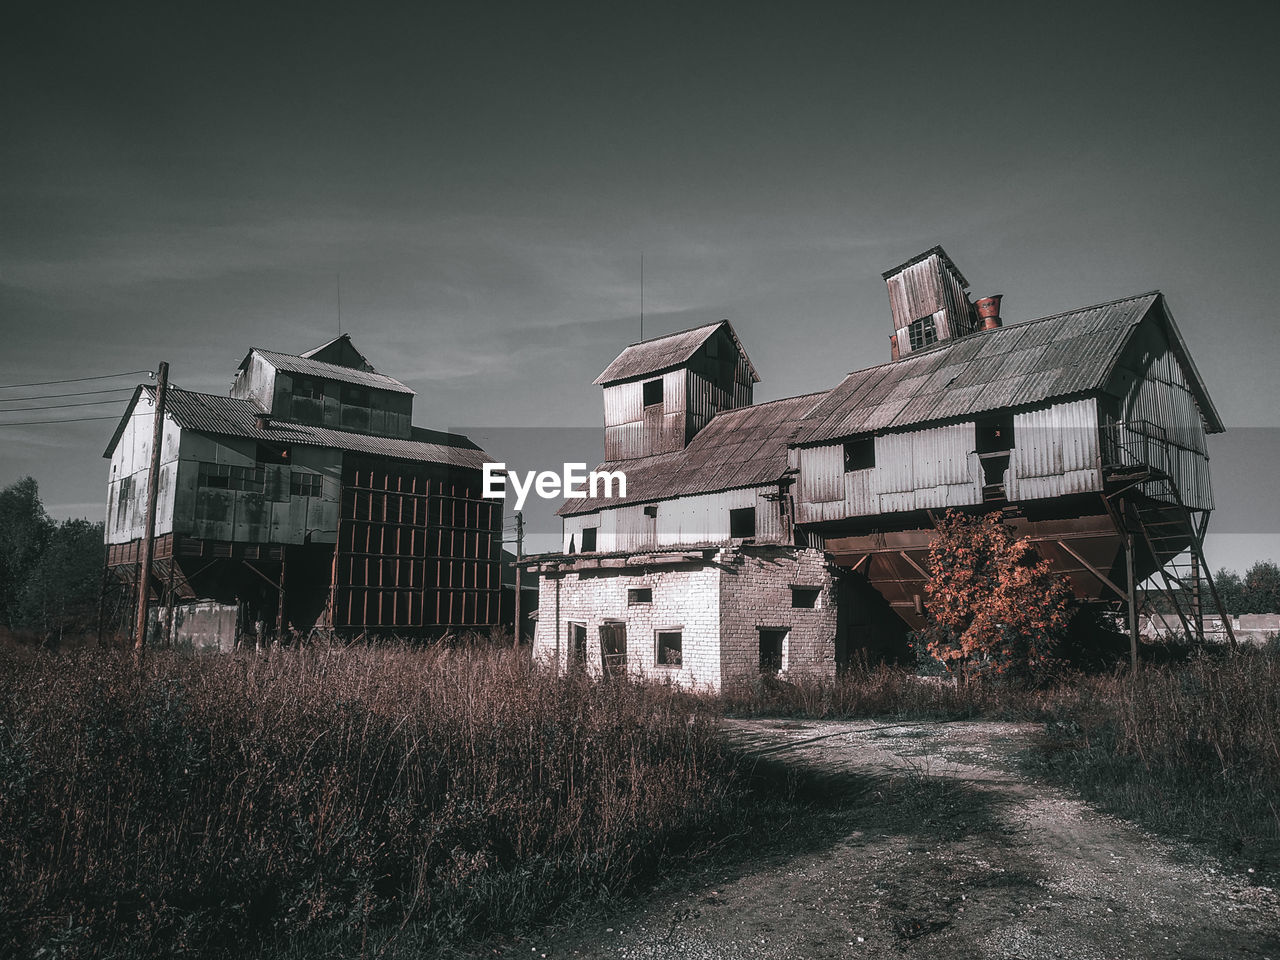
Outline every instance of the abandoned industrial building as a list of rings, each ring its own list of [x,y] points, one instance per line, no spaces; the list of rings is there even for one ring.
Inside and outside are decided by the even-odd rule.
[[[891,315],[890,360],[852,372],[831,390],[764,403],[751,402],[757,372],[728,320],[627,346],[598,378],[604,400],[605,470],[625,470],[629,486],[622,500],[569,500],[563,507],[563,551],[530,559],[541,585],[534,655],[561,668],[652,676],[711,689],[766,672],[829,677],[864,651],[874,656],[899,644],[908,630],[923,625],[927,555],[938,511],[998,511],[1069,579],[1076,596],[1137,615],[1140,584],[1158,585],[1188,634],[1203,634],[1202,617],[1216,601],[1203,561],[1202,542],[1212,507],[1206,435],[1224,430],[1162,294],[1157,291],[1006,326],[1000,316],[1000,296],[971,300],[963,274],[938,246],[885,273]]]
[[[402,382],[378,372],[345,335],[298,356],[251,348],[236,372],[228,397],[169,387],[166,395],[158,475],[153,572],[146,588],[155,605],[151,623],[158,636],[202,646],[228,647],[239,637],[280,638],[321,626],[347,632],[422,633],[496,625],[500,615],[501,502],[481,497],[480,470],[486,455],[465,437],[412,426],[414,392]],[[135,392],[103,456],[111,460],[106,525],[108,561],[104,608],[110,621],[136,602],[157,389],[143,384]]]

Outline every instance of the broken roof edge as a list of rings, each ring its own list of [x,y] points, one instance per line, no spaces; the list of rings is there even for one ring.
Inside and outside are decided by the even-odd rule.
[[[736,347],[746,364],[753,383],[761,382],[759,375],[729,319],[725,318],[721,320],[684,329],[660,336],[634,342],[625,346],[596,378],[591,383],[606,386],[639,379],[680,367],[684,363],[721,327],[726,327]],[[683,359],[639,372],[610,377],[609,372],[631,348],[651,346],[676,337],[692,334],[702,330],[706,330],[706,335],[698,340]]]

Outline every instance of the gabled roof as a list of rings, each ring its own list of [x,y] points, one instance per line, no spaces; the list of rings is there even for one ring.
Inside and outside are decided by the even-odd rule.
[[[753,383],[760,379],[728,319],[660,337],[634,343],[625,348],[593,382],[603,385],[647,375],[674,368],[686,362],[722,327],[726,329],[739,352],[746,361]]]
[[[826,395],[820,392],[718,412],[682,451],[638,459],[603,462],[596,470],[622,470],[627,478],[627,497],[568,500],[558,511],[563,517],[617,506],[775,483],[788,468],[787,448],[797,428],[803,424],[805,414]]]
[[[1210,433],[1224,429],[1164,304],[1163,296],[1158,291],[945,341],[898,360],[850,373],[810,414],[808,427],[796,433],[798,445],[822,443],[861,434],[905,428],[929,422],[968,417],[976,413],[1023,406],[1104,389],[1137,326],[1154,310],[1184,367]]]
[[[353,344],[349,334],[340,334],[339,336],[299,355],[305,359],[312,359],[373,373],[377,372],[367,358]],[[344,363],[335,358],[348,354],[355,362]]]
[[[263,414],[253,401],[201,393],[171,387],[166,397],[166,413],[185,429],[216,435],[253,439],[281,445],[322,447],[405,460],[435,463],[459,467],[481,469],[488,456],[465,437],[414,428],[414,439],[390,438],[272,420],[266,428],[259,426],[257,418]],[[111,456],[135,407],[143,393],[154,399],[155,386],[139,384],[103,456]]]
[[[305,356],[290,355],[255,347],[251,349],[240,365],[239,370],[245,369],[254,353],[280,371],[344,382],[376,389],[414,395],[414,391],[400,381],[385,375],[312,359]]]

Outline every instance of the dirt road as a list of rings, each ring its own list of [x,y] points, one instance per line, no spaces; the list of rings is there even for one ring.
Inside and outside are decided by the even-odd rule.
[[[765,765],[802,771],[811,789],[845,797],[841,805],[829,807],[816,839],[809,823],[796,831],[810,837],[805,852],[783,852],[746,864],[709,866],[686,883],[663,890],[628,914],[606,917],[520,944],[524,956],[728,960],[732,958],[1109,958],[1280,958],[1280,893],[1228,873],[1209,857],[1155,839],[1129,823],[1104,815],[1061,790],[1028,779],[1009,758],[1028,745],[1035,727],[991,722],[937,723],[726,721],[726,735]],[[779,832],[802,825],[778,824]]]

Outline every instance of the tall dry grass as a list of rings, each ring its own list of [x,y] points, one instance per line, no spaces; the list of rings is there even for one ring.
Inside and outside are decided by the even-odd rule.
[[[1280,878],[1280,656],[1273,650],[1243,649],[1239,654],[1197,658],[1183,664],[1147,667],[1136,673],[1082,679],[1048,712],[1047,735],[1042,754],[1037,758],[1040,769],[1116,812],[1166,834],[1207,843],[1262,877]]]
[[[97,652],[68,656],[8,648],[0,657],[0,955],[34,955],[42,948],[64,956],[239,955],[281,938],[316,936],[347,944],[394,929],[426,948],[471,932],[509,929],[542,917],[558,905],[622,888],[707,829],[731,820],[739,794],[732,763],[715,741],[710,707],[668,688],[551,677],[512,652],[383,647],[276,652],[263,658],[150,654],[140,672],[124,655]]]

